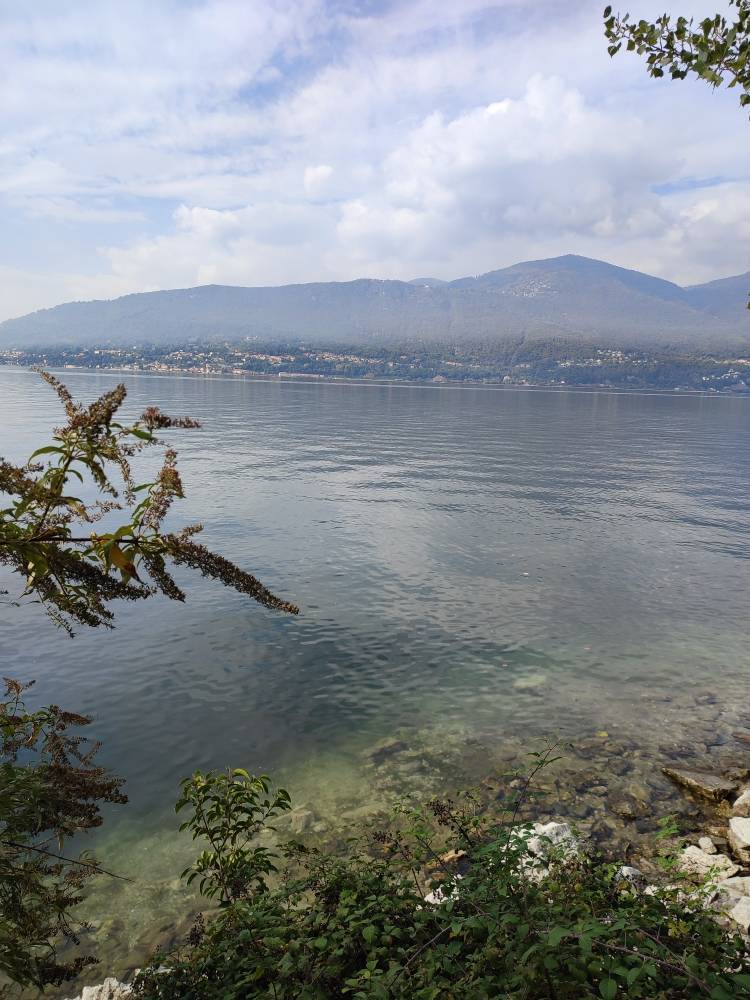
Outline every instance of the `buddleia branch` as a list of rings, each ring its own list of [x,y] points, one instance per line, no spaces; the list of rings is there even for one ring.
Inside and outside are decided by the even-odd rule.
[[[200,423],[188,417],[173,418],[149,406],[134,423],[124,424],[115,419],[126,398],[125,385],[118,385],[87,406],[76,403],[67,387],[49,372],[39,372],[61,400],[68,421],[54,431],[52,443],[37,450],[22,467],[0,459],[0,494],[9,497],[8,505],[0,510],[0,561],[24,578],[23,597],[39,601],[53,620],[72,633],[74,624],[111,627],[115,621],[111,603],[117,600],[143,600],[158,593],[181,602],[186,596],[170,575],[168,563],[193,567],[269,608],[297,614],[298,606],[277,597],[254,576],[191,539],[203,526],[190,525],[177,532],[164,532],[163,524],[175,501],[185,498],[175,450],[157,436],[159,431],[198,428]],[[137,485],[132,464],[145,449],[162,448],[164,459],[155,480]],[[89,503],[75,495],[78,486],[88,483],[94,485],[97,498]],[[122,520],[115,530],[97,531],[96,526],[105,516],[118,517]]]

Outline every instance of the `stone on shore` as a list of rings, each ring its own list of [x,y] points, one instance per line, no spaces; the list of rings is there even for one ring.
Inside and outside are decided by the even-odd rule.
[[[745,934],[750,934],[750,896],[743,896],[729,912],[729,916],[738,924]]]
[[[560,853],[566,860],[577,856],[580,852],[579,844],[570,827],[567,823],[553,821],[548,823],[534,823],[532,829],[533,835],[527,842],[528,850],[538,858],[547,859],[551,853]]]
[[[731,797],[737,792],[738,783],[714,774],[689,769],[664,767],[662,772],[676,783],[694,795],[714,801],[718,801]]]
[[[109,977],[102,983],[95,986],[90,986],[84,987],[81,994],[71,1000],[123,1000],[131,995],[132,987],[119,981],[113,977]]]
[[[455,884],[447,894],[444,889],[440,887],[426,894],[424,898],[425,902],[435,905],[440,905],[450,899],[455,899],[458,894],[458,889]],[[463,877],[460,873],[455,876],[455,880],[459,880]]]
[[[738,925],[744,934],[750,933],[750,877],[733,877],[719,882],[707,902],[711,910]]]
[[[646,888],[647,880],[644,874],[638,869],[632,866],[623,865],[617,871],[614,876],[616,884],[621,887],[629,886],[631,888],[637,890],[642,890]]]
[[[717,850],[716,846],[711,838],[707,836],[704,836],[698,839],[698,847],[707,854],[713,855],[717,854]]]
[[[737,876],[725,879],[720,882],[717,887],[720,891],[729,893],[735,896],[750,896],[750,877],[746,876]]]
[[[737,816],[733,816],[729,822],[728,838],[730,847],[735,857],[740,861],[746,864],[750,864],[750,818]]]
[[[750,785],[743,790],[739,796],[734,802],[732,808],[733,815],[743,817],[750,817]]]
[[[711,877],[718,879],[727,879],[737,874],[741,868],[728,857],[718,853],[710,854],[694,844],[684,849],[678,863],[680,870],[686,874],[698,876],[702,878]]]

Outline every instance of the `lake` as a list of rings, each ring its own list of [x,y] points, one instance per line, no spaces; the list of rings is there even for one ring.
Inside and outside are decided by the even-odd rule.
[[[184,606],[161,598],[120,607],[117,628],[65,636],[34,608],[4,608],[0,624],[3,674],[36,681],[33,704],[53,702],[93,715],[105,762],[126,778],[131,805],[110,811],[96,847],[103,862],[136,877],[136,886],[101,887],[91,904],[97,938],[105,942],[115,973],[145,954],[156,921],[162,931],[190,907],[175,880],[192,847],[176,836],[172,807],[180,778],[197,769],[235,765],[277,776],[306,810],[299,823],[312,838],[388,805],[396,794],[435,790],[459,777],[470,779],[542,737],[610,739],[614,755],[627,751],[653,770],[661,757],[711,753],[730,744],[732,731],[749,723],[750,398],[529,391],[158,376],[68,371],[62,374],[75,395],[89,400],[121,379],[127,384],[130,416],[149,404],[201,419],[203,429],[173,434],[188,496],[178,511],[179,522],[205,521],[204,542],[256,574],[276,593],[302,606],[298,619],[271,612],[192,574],[179,574],[190,596]],[[56,396],[32,372],[0,368],[0,454],[19,460],[48,439],[48,428],[63,421]]]

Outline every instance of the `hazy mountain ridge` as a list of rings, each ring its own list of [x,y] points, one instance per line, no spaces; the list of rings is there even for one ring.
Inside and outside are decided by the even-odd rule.
[[[750,344],[750,313],[745,308],[750,287],[750,273],[686,288],[652,276],[591,259],[570,255],[546,260],[525,262],[485,274],[443,283],[430,278],[405,281],[372,279],[266,287],[202,286],[194,288],[132,294],[111,300],[68,303],[0,323],[0,346],[141,342],[170,343],[192,339],[239,339],[248,336],[282,340],[372,342],[411,339],[460,341],[514,338],[534,339],[554,337],[595,339],[603,343],[639,345],[675,342],[696,347],[715,343]]]

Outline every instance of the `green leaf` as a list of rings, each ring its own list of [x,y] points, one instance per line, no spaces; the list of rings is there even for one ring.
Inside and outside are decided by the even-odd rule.
[[[371,945],[377,934],[377,928],[373,925],[367,925],[362,931],[362,936],[368,945]]]
[[[557,926],[552,928],[548,936],[547,943],[549,947],[556,948],[560,943],[569,933],[569,929],[561,926]]]
[[[617,993],[617,983],[612,979],[607,979],[600,982],[599,987],[599,991],[603,999],[604,1000],[615,1000]]]

